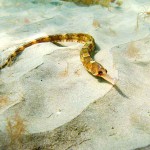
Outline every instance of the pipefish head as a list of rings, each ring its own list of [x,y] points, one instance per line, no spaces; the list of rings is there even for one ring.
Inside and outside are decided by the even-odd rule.
[[[100,77],[107,81],[113,85],[116,83],[116,80],[109,75],[107,74],[107,70],[101,66],[99,68],[96,76],[99,77]]]

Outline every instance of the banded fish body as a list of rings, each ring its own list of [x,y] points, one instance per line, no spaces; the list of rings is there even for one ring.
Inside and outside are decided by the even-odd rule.
[[[84,45],[82,48],[80,52],[80,59],[83,65],[86,69],[89,72],[94,76],[101,77],[103,78],[112,84],[115,84],[115,80],[113,79],[107,74],[107,70],[100,64],[94,60],[92,58],[92,53],[95,49],[95,43],[94,39],[91,35],[82,33],[67,33],[69,34],[64,34],[50,35],[43,37],[38,38],[27,43],[17,48],[6,60],[2,65],[1,67],[0,65],[0,70],[6,67],[6,66],[10,66],[15,58],[21,53],[28,47],[38,43],[49,42],[76,42],[83,43]]]

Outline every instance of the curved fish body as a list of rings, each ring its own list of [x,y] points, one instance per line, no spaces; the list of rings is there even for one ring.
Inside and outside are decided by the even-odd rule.
[[[0,70],[6,67],[11,65],[14,59],[16,59],[17,56],[25,50],[25,48],[29,47],[30,46],[38,43],[49,42],[76,42],[83,43],[84,45],[81,50],[80,53],[80,59],[83,65],[87,70],[89,72],[94,76],[101,77],[108,81],[110,83],[114,85],[116,81],[107,74],[107,70],[100,64],[92,59],[91,54],[92,56],[92,53],[95,49],[95,43],[94,39],[91,35],[82,33],[69,33],[67,34],[49,35],[47,36],[38,38],[27,43],[17,48],[6,60],[2,65],[1,67],[0,65]]]

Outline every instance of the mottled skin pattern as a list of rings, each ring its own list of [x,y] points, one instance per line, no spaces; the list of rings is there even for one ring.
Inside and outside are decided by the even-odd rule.
[[[96,62],[92,59],[91,54],[95,49],[95,42],[93,37],[87,34],[79,33],[69,33],[67,34],[49,35],[47,36],[38,38],[19,47],[11,54],[3,64],[4,65],[0,66],[0,70],[7,66],[10,66],[15,58],[21,53],[28,47],[34,44],[46,42],[76,42],[83,43],[84,45],[80,52],[80,57],[81,61],[86,69],[93,75],[96,76],[104,78],[104,79],[113,84],[114,84],[114,80],[109,76],[108,77],[107,71],[102,65]]]

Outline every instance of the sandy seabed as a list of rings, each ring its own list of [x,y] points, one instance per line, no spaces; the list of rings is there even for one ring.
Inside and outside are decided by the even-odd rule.
[[[20,55],[12,66],[1,70],[0,75],[0,149],[22,149],[27,150],[31,149],[78,150],[112,150],[150,149],[150,77],[149,79],[150,71],[150,38],[149,34],[150,30],[150,15],[145,12],[150,12],[150,2],[147,0],[125,0],[120,7],[114,4],[108,8],[97,5],[92,5],[88,6],[57,0],[53,1],[43,0],[22,1],[12,0],[0,0],[0,64],[19,46],[26,42],[42,36],[66,33],[87,33],[92,35],[96,42],[98,51],[95,56],[95,60],[103,64],[107,69],[109,74],[113,77],[118,78],[117,84],[113,87],[105,81],[96,79],[87,72],[80,61],[79,56],[80,50],[83,45],[78,43],[62,43],[67,47],[60,47],[51,43],[43,43],[34,45],[28,48]]]

